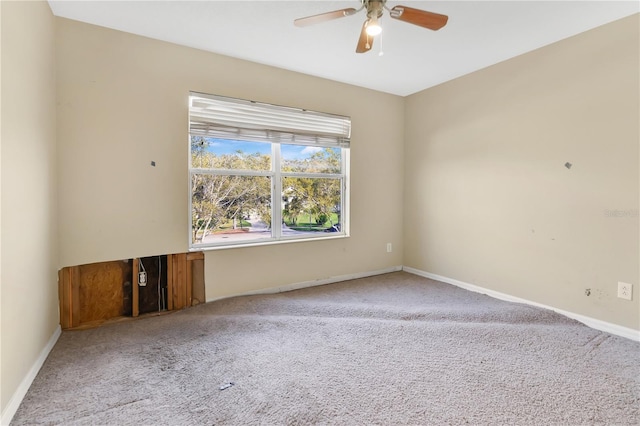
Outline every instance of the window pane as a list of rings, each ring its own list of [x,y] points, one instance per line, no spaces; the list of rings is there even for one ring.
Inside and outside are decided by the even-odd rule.
[[[306,235],[312,234],[317,235],[321,232],[341,232],[341,179],[286,177],[283,178],[282,195],[283,236]]]
[[[341,148],[325,148],[309,146],[282,144],[281,148],[282,166],[281,171],[286,172],[317,173],[340,173],[341,165]]]
[[[271,237],[271,178],[262,176],[236,176],[197,174],[192,174],[192,244],[205,244],[240,241],[247,241]]]
[[[267,171],[271,170],[271,144],[260,142],[249,142],[230,140],[209,138],[200,136],[191,136],[191,167],[195,168],[214,169],[243,170],[250,170]]]

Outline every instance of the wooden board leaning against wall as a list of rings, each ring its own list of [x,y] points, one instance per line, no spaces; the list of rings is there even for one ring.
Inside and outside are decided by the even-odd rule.
[[[59,272],[59,284],[60,324],[63,329],[70,329],[94,327],[107,322],[120,321],[147,315],[156,315],[178,310],[205,302],[204,283],[204,256],[202,252],[194,252],[154,256],[117,261],[103,262],[62,268]],[[144,272],[145,283],[139,282],[140,276],[139,272]]]

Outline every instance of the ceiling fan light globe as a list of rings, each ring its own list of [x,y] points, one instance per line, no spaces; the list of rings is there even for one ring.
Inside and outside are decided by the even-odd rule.
[[[366,31],[368,35],[373,36],[379,35],[382,31],[382,29],[379,24],[375,23],[371,23],[373,24],[369,24],[366,28]]]

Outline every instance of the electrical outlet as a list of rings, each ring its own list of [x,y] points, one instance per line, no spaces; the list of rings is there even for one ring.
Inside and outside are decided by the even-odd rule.
[[[140,272],[139,275],[139,286],[146,286],[147,280],[147,276],[146,272]]]
[[[387,243],[387,253],[391,253],[392,251],[392,243]]]
[[[632,300],[632,291],[633,287],[632,284],[622,282],[618,282],[618,290],[617,294],[618,298],[620,298],[628,300]]]

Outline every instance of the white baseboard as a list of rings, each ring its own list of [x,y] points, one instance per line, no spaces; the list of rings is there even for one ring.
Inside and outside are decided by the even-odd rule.
[[[0,417],[0,425],[9,425],[13,417],[17,411],[21,403],[30,387],[61,334],[61,327],[58,325],[51,337],[40,353],[37,359],[12,396],[9,402]]]
[[[576,320],[592,328],[636,341],[640,341],[640,331],[589,317],[542,304],[524,299],[457,280],[405,266],[403,266],[403,270],[412,274],[454,285],[471,291],[481,293],[501,300],[524,304],[550,310],[565,316]]]
[[[224,299],[232,297],[265,294],[273,294],[311,287],[329,284],[344,281],[362,278],[389,273],[394,272],[401,271],[403,267],[401,266],[396,266],[379,270],[343,275],[321,279],[290,284],[278,287],[257,290],[209,299],[207,299],[207,302]]]

